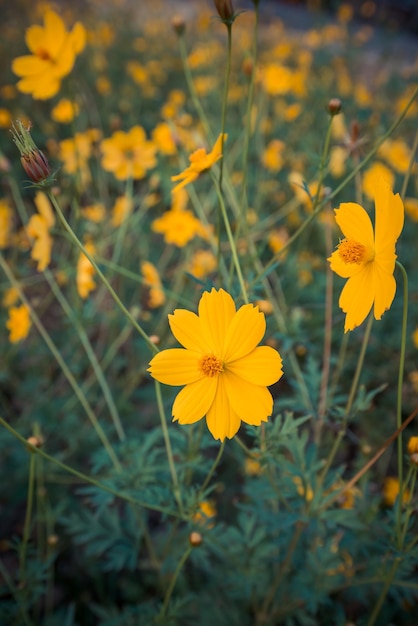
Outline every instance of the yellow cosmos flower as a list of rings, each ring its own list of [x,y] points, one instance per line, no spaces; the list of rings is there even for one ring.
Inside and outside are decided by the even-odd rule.
[[[206,416],[207,425],[214,438],[223,441],[225,437],[232,438],[237,432],[242,421],[258,426],[272,414],[274,400],[266,387],[278,381],[283,374],[281,357],[277,351],[268,346],[257,346],[266,331],[265,316],[252,304],[244,305],[237,311],[232,297],[222,289],[218,290],[212,288],[212,292],[204,292],[199,303],[198,314],[178,308],[169,317],[169,323],[174,336],[184,348],[167,349],[159,353],[152,359],[148,370],[155,379],[165,384],[176,386],[186,385],[176,397],[172,409],[173,419],[181,424],[192,424]]]
[[[141,272],[144,278],[144,285],[149,288],[148,299],[147,305],[151,308],[157,308],[165,304],[166,298],[158,271],[152,263],[148,261],[141,262]]]
[[[39,272],[46,269],[50,263],[53,240],[49,232],[50,228],[55,224],[55,219],[52,207],[46,195],[42,192],[37,192],[35,196],[35,203],[38,210],[38,214],[32,215],[29,221],[26,229],[29,237],[34,239],[31,255],[32,259],[38,262],[37,268]]]
[[[384,501],[387,506],[393,506],[395,503],[400,491],[399,480],[395,477],[390,476],[385,478],[383,488],[383,497]],[[404,489],[403,494],[402,503],[408,503],[411,498],[411,494],[409,489]]]
[[[346,314],[344,333],[362,324],[374,305],[374,317],[379,321],[385,311],[389,309],[394,298],[396,286],[393,274],[396,260],[395,245],[403,227],[404,219],[404,207],[399,194],[394,194],[383,179],[375,189],[375,231],[366,210],[356,203],[343,203],[335,212],[335,218],[345,237],[339,244],[337,249],[328,259],[332,270],[342,277],[348,279],[340,295],[339,305]]]
[[[8,201],[4,199],[0,199],[0,250],[6,248],[10,243],[10,237],[12,225],[12,219],[13,213]]]
[[[26,32],[26,44],[32,54],[16,58],[12,64],[12,71],[21,78],[17,84],[17,88],[23,93],[31,94],[34,99],[49,99],[56,95],[60,88],[62,78],[69,74],[73,67],[76,57],[84,48],[86,35],[83,25],[77,21],[71,32],[67,32],[63,21],[53,10],[46,10],[44,17],[44,26],[35,25],[28,28]]]
[[[211,168],[222,156],[222,134],[220,134],[217,139],[210,153],[207,153],[205,149],[202,148],[198,149],[189,156],[190,166],[178,175],[170,177],[172,181],[182,181],[174,187],[172,191],[173,193],[196,180],[201,173]],[[225,142],[227,138],[227,134],[223,134],[223,141]]]
[[[61,99],[56,106],[52,109],[51,116],[53,120],[60,123],[67,124],[71,122],[79,113],[79,105],[75,102],[68,99]]]
[[[11,307],[9,310],[9,317],[6,323],[6,326],[9,331],[9,341],[12,343],[16,343],[26,338],[28,334],[32,324],[28,307],[24,304],[17,307]]]
[[[102,141],[101,146],[103,156],[102,161],[102,165],[105,170],[112,172],[118,180],[126,180],[131,177],[134,179],[141,179],[145,177],[147,170],[152,169],[157,163],[155,154],[157,149],[154,143],[147,140],[145,131],[142,127],[137,125],[132,128],[129,132],[117,131],[109,138]]]
[[[95,269],[87,257],[82,253],[80,253],[77,265],[77,274],[76,278],[77,290],[82,299],[86,299],[91,291],[92,291],[97,287],[93,277],[95,273]],[[84,246],[88,253],[92,256],[96,253],[96,248],[91,240],[84,241]]]

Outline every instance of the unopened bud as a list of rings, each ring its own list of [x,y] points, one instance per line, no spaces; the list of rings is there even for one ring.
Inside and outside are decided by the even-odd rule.
[[[171,23],[173,28],[177,35],[182,36],[185,30],[185,22],[184,18],[180,15],[175,15],[172,19]]]
[[[230,22],[234,17],[234,11],[232,5],[232,0],[214,0],[215,6],[221,19],[224,21]]]
[[[253,59],[250,57],[246,57],[243,61],[242,66],[242,70],[245,75],[249,77],[252,75],[254,63],[253,64]]]
[[[43,445],[44,441],[42,437],[38,436],[31,436],[27,438],[27,443],[31,446],[38,448],[39,448]]]
[[[407,449],[409,454],[411,463],[415,466],[418,466],[418,436],[414,436],[409,439],[407,446]]]
[[[52,172],[47,159],[40,149],[35,144],[30,134],[30,126],[26,129],[20,120],[17,120],[17,128],[13,124],[11,130],[14,141],[21,155],[21,163],[26,173],[34,184],[50,183]]]
[[[198,532],[195,531],[190,533],[189,537],[189,541],[191,545],[191,546],[196,547],[200,546],[203,540],[202,535]]]
[[[342,108],[342,103],[340,99],[338,98],[333,98],[329,101],[328,106],[328,111],[331,116],[333,116],[337,115],[341,112]]]

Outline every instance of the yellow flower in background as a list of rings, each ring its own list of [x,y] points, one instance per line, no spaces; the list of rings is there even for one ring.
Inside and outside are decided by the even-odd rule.
[[[95,273],[95,270],[93,266],[86,256],[82,253],[80,253],[77,265],[77,272],[76,279],[77,291],[82,299],[86,299],[91,291],[92,291],[97,287],[93,277]],[[96,253],[96,248],[91,240],[85,240],[84,245],[87,252],[92,256]]]
[[[314,496],[314,493],[310,485],[305,483],[300,476],[293,476],[292,480],[296,487],[297,492],[300,496],[305,498],[307,502],[311,502]]]
[[[34,240],[32,247],[31,258],[39,263],[37,266],[38,271],[44,271],[50,264],[53,240],[49,232],[52,227],[55,223],[54,213],[48,197],[42,192],[37,192],[34,201],[39,214],[32,215],[29,221],[26,229],[28,236]]]
[[[202,501],[199,506],[199,510],[193,517],[193,521],[198,524],[205,527],[209,528],[213,528],[215,522],[213,521],[217,514],[217,510],[215,504],[210,501]]]
[[[262,162],[265,168],[272,172],[276,173],[280,171],[284,163],[283,153],[285,149],[285,143],[277,139],[272,139],[269,143],[264,151],[262,158]]]
[[[392,477],[386,477],[384,481],[383,490],[383,498],[386,505],[390,506],[394,505],[399,494],[399,482],[398,478]],[[402,501],[405,503],[409,502],[411,498],[411,494],[409,489],[404,489]]]
[[[378,155],[388,162],[391,167],[396,171],[404,175],[408,170],[412,155],[412,151],[403,139],[387,139],[378,150]]]
[[[144,285],[149,287],[148,301],[147,303],[150,308],[157,308],[165,303],[166,299],[158,271],[152,263],[148,261],[141,262],[141,272],[144,278]]]
[[[214,254],[209,250],[197,250],[193,255],[191,260],[186,270],[195,277],[199,279],[205,278],[209,274],[215,270],[217,266],[217,260]]]
[[[26,338],[32,325],[29,309],[26,305],[22,304],[21,306],[15,307],[11,307],[9,310],[9,317],[6,323],[6,327],[9,331],[9,341],[12,343],[16,343]]]
[[[131,215],[133,207],[133,203],[132,199],[126,196],[121,196],[116,199],[115,204],[112,210],[112,216],[111,223],[113,227],[118,227]]]
[[[275,96],[286,94],[292,90],[294,82],[293,72],[286,67],[278,64],[270,64],[264,68],[263,77],[263,86],[267,94]]]
[[[136,180],[144,178],[148,170],[154,168],[157,163],[155,154],[157,148],[154,142],[147,140],[145,130],[139,125],[132,127],[129,132],[117,131],[110,138],[104,139],[101,143],[101,147],[103,155],[102,162],[102,167],[107,171],[112,172],[118,180],[126,180],[131,177]]]
[[[61,99],[56,106],[52,109],[51,116],[54,121],[61,123],[69,123],[78,115],[79,111],[79,105],[76,103],[68,99]]]
[[[409,217],[414,221],[418,222],[418,199],[408,197],[404,199],[405,212],[409,215]]]
[[[392,171],[385,165],[379,162],[375,162],[372,166],[365,171],[362,180],[362,188],[364,193],[370,200],[374,199],[375,190],[382,180],[391,188],[393,188],[395,181],[395,177]]]
[[[88,220],[94,223],[101,223],[105,219],[106,215],[106,211],[105,206],[99,202],[92,205],[82,208],[80,212],[83,217]]]
[[[211,292],[204,292],[199,303],[198,314],[178,308],[169,317],[170,329],[183,348],[168,349],[158,353],[151,361],[148,371],[159,382],[173,386],[186,385],[176,397],[172,409],[173,420],[183,424],[192,424],[205,417],[209,430],[215,439],[232,438],[237,432],[242,422],[258,426],[272,414],[274,400],[266,387],[278,381],[283,374],[281,357],[276,350],[268,346],[258,346],[267,329],[264,315],[252,304],[244,305],[237,311],[232,297],[222,289],[218,290],[213,288]]]
[[[335,219],[345,236],[329,259],[331,269],[340,276],[348,279],[340,295],[339,305],[346,314],[344,333],[354,329],[362,323],[374,306],[374,318],[379,320],[385,311],[389,309],[395,295],[396,283],[393,275],[396,261],[395,244],[403,228],[404,218],[404,208],[399,193],[395,195],[385,181],[381,181],[375,188],[375,231],[366,210],[356,203],[342,203],[339,209],[335,209]]]
[[[275,254],[279,253],[284,247],[287,243],[289,239],[289,235],[287,229],[283,227],[277,229],[271,230],[268,236],[268,244],[274,255]],[[287,251],[284,251],[281,257],[282,261],[287,255]]]
[[[15,287],[9,287],[4,293],[4,295],[2,301],[2,305],[7,308],[9,308],[13,306],[19,299],[19,292],[17,288]]]
[[[9,129],[12,124],[12,116],[9,110],[5,108],[1,107],[3,108],[0,108],[0,128],[4,128]]]
[[[414,347],[418,349],[418,326],[413,333],[412,338],[414,346]]]
[[[198,149],[189,156],[190,166],[178,175],[170,177],[172,181],[182,181],[174,187],[172,191],[174,193],[185,186],[195,181],[201,173],[211,168],[222,156],[222,134],[220,134],[217,139],[210,153],[207,153],[205,149],[201,148]],[[227,138],[227,134],[223,134],[223,141],[225,142]]]
[[[27,46],[32,54],[16,58],[12,64],[12,71],[21,78],[17,84],[17,88],[23,93],[31,94],[34,99],[49,99],[56,95],[60,88],[62,79],[71,72],[77,55],[84,49],[86,34],[83,25],[77,21],[71,32],[67,32],[64,22],[57,13],[49,9],[44,13],[44,26],[35,25],[28,28],[25,37]]]
[[[174,137],[173,131],[169,124],[165,122],[162,122],[156,126],[152,132],[152,139],[162,154],[169,156],[173,155],[177,153],[177,149]]]
[[[0,250],[6,248],[10,243],[10,237],[12,225],[12,219],[13,213],[9,203],[6,199],[0,199]]]
[[[166,243],[175,245],[179,247],[183,247],[196,236],[208,239],[208,229],[195,217],[191,211],[187,210],[181,210],[171,209],[152,222],[151,227],[152,231],[164,235],[164,239]]]

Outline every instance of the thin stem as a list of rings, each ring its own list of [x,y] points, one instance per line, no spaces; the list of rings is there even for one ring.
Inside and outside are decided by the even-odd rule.
[[[377,619],[389,589],[399,567],[401,563],[401,559],[398,557],[393,561],[392,566],[380,595],[375,605],[371,615],[367,623],[367,626],[373,626]]]
[[[336,438],[332,449],[319,479],[319,484],[322,484],[329,470],[346,432],[346,427],[352,408],[352,407],[357,390],[360,376],[362,369],[373,322],[373,317],[370,313],[367,324],[354,376],[352,382],[350,391],[344,413],[344,427],[341,428]]]
[[[26,449],[29,449],[31,453],[35,453],[39,455],[43,458],[57,466],[66,472],[75,476],[82,481],[90,484],[122,500],[124,500],[132,504],[152,511],[156,511],[169,516],[183,518],[176,511],[154,504],[150,504],[134,498],[95,479],[56,459],[39,448],[31,446],[26,439],[0,416],[0,423],[7,431],[24,445]]]
[[[170,584],[166,592],[162,608],[160,613],[157,619],[157,624],[159,619],[163,618],[166,615],[169,603],[177,581],[179,576],[181,572],[193,549],[193,545],[189,545],[184,553],[181,558],[171,579]]]
[[[404,200],[409,180],[414,167],[415,161],[415,156],[418,150],[418,132],[417,130],[415,137],[407,170],[403,181],[402,188],[400,194],[401,198]]]
[[[167,425],[163,403],[161,392],[161,386],[158,381],[154,381],[156,393],[157,403],[166,450],[169,466],[173,484],[173,489],[180,512],[183,517],[183,508],[180,487],[174,461]]]
[[[22,584],[25,578],[26,560],[27,549],[30,533],[34,496],[35,479],[36,459],[35,455],[30,455],[29,471],[28,486],[26,510],[23,533],[22,543],[20,547],[19,564],[19,578]]]
[[[224,152],[224,136],[226,121],[226,117],[228,93],[230,79],[231,65],[232,36],[232,24],[225,23],[228,35],[227,63],[224,86],[224,90],[222,103],[221,126],[221,153],[223,157],[220,162],[219,175],[219,187],[222,193],[223,170],[225,157]]]
[[[216,469],[222,457],[225,447],[226,440],[224,439],[221,444],[219,448],[218,453],[214,462],[207,476],[199,490],[199,495],[203,493],[209,484]]]
[[[85,350],[97,380],[101,388],[114,424],[118,436],[121,441],[125,440],[125,433],[111,392],[103,373],[103,371],[86,333],[82,325],[74,314],[72,309],[49,270],[45,270],[44,274],[54,294],[73,325]]]
[[[406,346],[408,307],[408,278],[407,273],[402,264],[396,261],[396,265],[402,274],[403,282],[403,308],[401,334],[401,340],[400,361],[398,375],[397,397],[396,418],[396,427],[400,429],[402,422],[402,389],[404,373]],[[404,487],[403,482],[403,444],[402,435],[400,432],[397,442],[398,468],[399,492],[397,510],[397,521],[396,525],[398,541],[400,541],[401,519]]]
[[[118,459],[108,439],[86,397],[61,354],[26,297],[19,284],[6,262],[0,251],[0,265],[10,282],[17,290],[20,298],[29,310],[31,318],[33,322],[47,346],[53,355],[87,415],[91,423],[109,456],[115,468],[118,473],[122,469]]]
[[[61,221],[71,240],[87,258],[94,268],[97,274],[107,288],[110,294],[118,307],[122,312],[130,321],[134,327],[145,341],[152,352],[156,354],[159,350],[155,344],[151,340],[122,302],[92,256],[91,256],[82,243],[78,238],[65,218],[60,206],[54,195],[50,192],[48,192],[48,197],[54,206]]]
[[[223,197],[218,182],[212,174],[215,185],[220,207],[226,230],[237,274],[237,276],[241,289],[242,296],[245,304],[248,304],[248,296],[241,268],[235,243],[228,217]]]
[[[213,136],[208,119],[202,107],[197,93],[194,84],[188,61],[185,40],[183,34],[180,34],[178,38],[179,42],[179,46],[183,69],[190,95],[194,106],[198,114],[199,119],[204,129],[207,138],[212,144]]]

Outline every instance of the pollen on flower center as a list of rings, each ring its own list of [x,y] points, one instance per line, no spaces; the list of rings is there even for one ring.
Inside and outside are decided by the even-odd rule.
[[[223,363],[218,357],[213,354],[209,354],[202,357],[199,363],[199,366],[204,375],[209,377],[213,377],[217,375],[223,371]]]
[[[344,263],[351,264],[355,264],[359,265],[371,261],[374,257],[374,252],[370,250],[362,244],[354,240],[350,239],[343,239],[340,243],[338,247],[338,252]]]

